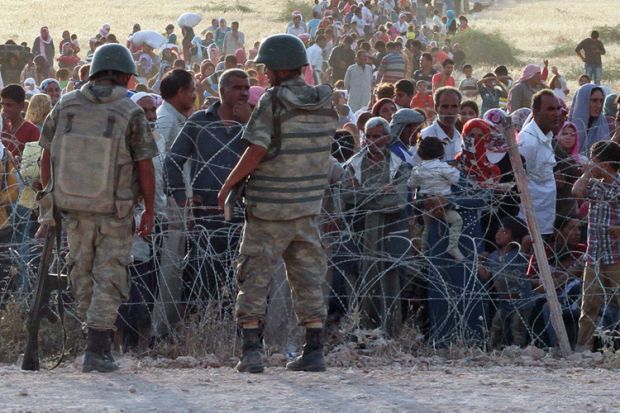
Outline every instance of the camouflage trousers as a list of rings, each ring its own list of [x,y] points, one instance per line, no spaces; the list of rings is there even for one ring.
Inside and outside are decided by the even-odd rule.
[[[122,220],[106,215],[72,213],[64,215],[63,223],[66,230],[69,247],[68,265],[70,269],[69,276],[73,295],[79,301],[78,314],[88,327],[98,330],[116,330],[114,325],[117,315],[117,311],[122,302],[127,300],[129,292],[129,281],[128,266],[132,260],[131,252],[133,227],[133,214]]]
[[[239,290],[236,306],[237,321],[241,324],[250,321],[258,321],[264,323],[267,305],[267,297],[272,276],[282,259],[285,265],[287,278],[291,288],[294,308],[299,324],[303,325],[310,321],[324,320],[326,316],[326,309],[323,286],[327,269],[327,258],[320,241],[319,223],[317,215],[284,221],[266,221],[248,215],[244,226],[239,258],[237,264],[237,279]]]

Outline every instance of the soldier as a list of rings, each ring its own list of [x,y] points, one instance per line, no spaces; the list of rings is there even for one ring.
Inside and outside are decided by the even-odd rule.
[[[127,85],[136,68],[129,50],[119,44],[107,44],[96,49],[90,69],[89,80],[81,89],[64,95],[44,122],[40,145],[44,148],[41,163],[41,180],[46,189],[40,202],[42,206],[52,204],[62,215],[69,246],[68,264],[70,268],[69,277],[73,293],[79,303],[78,312],[87,327],[86,347],[82,372],[109,372],[118,369],[111,354],[111,335],[119,305],[128,298],[129,280],[127,266],[132,261],[131,253],[134,207],[139,197],[143,198],[145,209],[138,228],[138,235],[144,237],[150,235],[153,227],[155,181],[152,158],[159,154],[143,110],[127,97]]]
[[[261,98],[242,137],[249,145],[225,182],[218,196],[219,205],[222,209],[230,190],[250,175],[245,192],[246,216],[237,269],[238,292],[236,316],[243,332],[242,358],[236,367],[239,372],[259,373],[263,371],[262,346],[259,337],[264,323],[270,279],[278,264],[280,257],[284,260],[288,280],[291,286],[295,311],[299,324],[306,328],[306,339],[302,355],[287,365],[287,369],[298,371],[325,371],[325,364],[323,352],[326,308],[322,290],[327,267],[325,254],[320,242],[318,218],[328,178],[332,137],[335,133],[337,116],[332,105],[332,88],[325,85],[313,87],[306,84],[301,77],[303,68],[308,64],[303,43],[297,37],[287,34],[268,36],[261,44],[256,62],[265,64],[266,72],[273,87]]]

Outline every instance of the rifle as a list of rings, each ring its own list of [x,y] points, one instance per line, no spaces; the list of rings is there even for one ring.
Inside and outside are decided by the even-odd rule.
[[[40,366],[39,360],[38,343],[38,335],[41,317],[49,314],[48,306],[51,293],[54,290],[58,290],[58,312],[62,323],[63,311],[63,306],[61,293],[62,285],[60,276],[60,272],[54,276],[48,272],[51,263],[54,244],[57,243],[57,251],[60,256],[60,221],[59,219],[54,227],[48,227],[42,254],[38,269],[36,291],[28,313],[27,328],[28,337],[21,368],[24,370],[39,370]],[[57,365],[62,361],[62,354],[61,357]]]

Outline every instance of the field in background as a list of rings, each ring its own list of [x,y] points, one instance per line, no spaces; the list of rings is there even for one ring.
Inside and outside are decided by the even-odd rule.
[[[134,23],[139,22],[143,29],[162,30],[169,23],[174,22],[181,13],[189,11],[202,14],[205,19],[197,29],[201,31],[210,24],[210,18],[223,17],[240,21],[241,30],[245,32],[248,45],[264,36],[284,30],[286,23],[281,17],[287,15],[287,9],[297,8],[305,2],[301,0],[216,0],[200,3],[188,0],[161,2],[145,2],[114,0],[107,1],[104,6],[101,2],[92,0],[68,0],[52,3],[35,0],[16,1],[0,0],[0,8],[3,12],[3,23],[0,27],[0,42],[10,39],[32,42],[42,24],[50,26],[53,36],[58,40],[63,29],[67,29],[78,34],[83,47],[87,46],[88,38],[92,37],[103,23],[111,24],[113,32],[121,42],[128,35]],[[608,26],[613,27],[607,39],[603,36],[608,52],[604,62],[604,68],[613,79],[620,79],[620,9],[620,3],[616,0],[595,0],[585,3],[581,0],[499,0],[497,4],[486,10],[471,16],[471,26],[490,34],[497,33],[519,50],[517,57],[522,62],[538,61],[548,58],[570,77],[575,77],[582,72],[582,66],[574,54],[574,46],[595,27]],[[307,10],[312,2],[308,0],[303,9]],[[512,75],[518,75],[519,69],[514,67]]]

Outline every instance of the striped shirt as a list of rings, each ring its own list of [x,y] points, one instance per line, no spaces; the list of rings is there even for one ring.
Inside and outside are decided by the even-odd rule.
[[[379,71],[382,75],[381,81],[388,83],[395,83],[399,80],[405,78],[405,71],[406,63],[404,58],[400,53],[390,52],[385,55],[381,61],[379,68]]]
[[[599,180],[592,180],[587,191],[586,197],[590,202],[588,221],[586,261],[593,264],[598,263],[604,265],[614,264],[620,261],[620,245],[618,236],[613,233],[610,228],[620,226],[619,220],[620,214],[620,176],[617,176],[611,184],[607,184]]]

